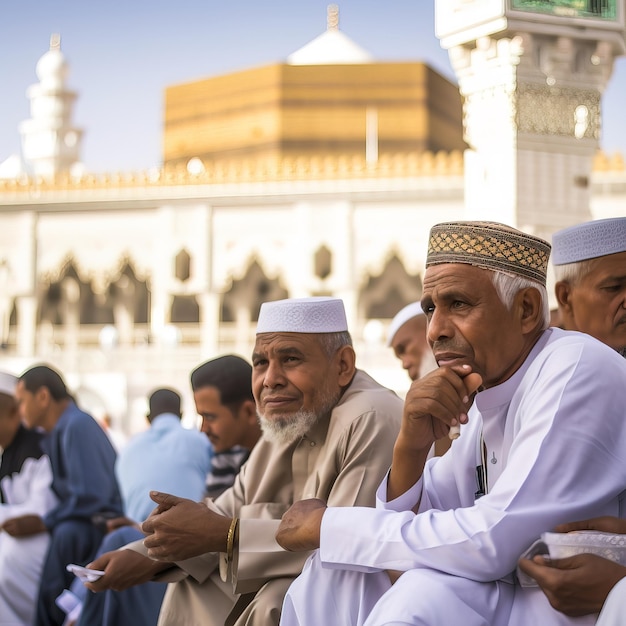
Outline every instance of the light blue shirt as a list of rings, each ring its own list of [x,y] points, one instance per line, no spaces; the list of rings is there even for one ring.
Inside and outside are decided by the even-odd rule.
[[[134,436],[120,452],[115,469],[123,500],[125,515],[138,522],[145,520],[156,506],[149,496],[151,489],[198,501],[202,500],[207,476],[210,470],[213,449],[206,435],[198,431],[184,428],[178,416],[170,413],[165,413],[155,417],[149,429]]]

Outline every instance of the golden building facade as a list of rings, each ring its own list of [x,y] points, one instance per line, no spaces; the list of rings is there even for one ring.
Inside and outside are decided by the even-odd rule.
[[[164,166],[186,165],[192,157],[199,159],[206,165],[245,160],[279,161],[284,159],[340,157],[364,157],[369,147],[374,149],[376,155],[463,150],[462,109],[458,88],[426,64],[417,62],[299,65],[277,64],[173,86],[166,88],[164,130]]]

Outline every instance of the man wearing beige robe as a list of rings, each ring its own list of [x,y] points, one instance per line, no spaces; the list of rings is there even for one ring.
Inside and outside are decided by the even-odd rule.
[[[326,298],[309,298],[266,303],[261,307],[253,363],[253,391],[265,437],[256,446],[232,488],[206,505],[164,494],[151,494],[158,507],[142,527],[150,536],[120,552],[104,554],[90,566],[107,572],[98,582],[87,585],[94,591],[110,588],[122,588],[154,578],[175,581],[168,588],[159,619],[159,625],[278,625],[283,597],[291,581],[299,574],[308,554],[289,553],[280,548],[274,538],[282,515],[294,501],[311,497],[322,498],[339,506],[374,506],[375,489],[389,467],[402,413],[402,400],[357,369],[341,300]]]

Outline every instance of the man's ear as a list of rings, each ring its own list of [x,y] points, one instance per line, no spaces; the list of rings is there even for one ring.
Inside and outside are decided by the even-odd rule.
[[[35,393],[35,396],[38,401],[46,405],[48,405],[52,397],[49,389],[45,386],[40,386]]]
[[[239,411],[240,416],[243,416],[244,419],[251,423],[256,424],[257,422],[257,414],[256,405],[254,400],[248,399],[241,404]]]
[[[338,351],[334,358],[338,364],[339,370],[338,384],[342,387],[347,386],[351,381],[356,370],[355,361],[356,363],[356,356],[353,347],[345,344]]]
[[[529,287],[520,291],[518,295],[520,298],[519,302],[521,315],[520,320],[522,331],[524,334],[532,332],[543,325],[543,311],[541,294],[537,288]]]
[[[559,307],[563,311],[567,313],[571,313],[571,287],[569,283],[565,281],[560,281],[555,284],[555,293]]]

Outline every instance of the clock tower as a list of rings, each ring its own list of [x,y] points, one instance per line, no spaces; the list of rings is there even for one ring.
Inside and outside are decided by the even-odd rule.
[[[614,59],[624,53],[624,0],[436,0],[436,34],[449,54],[464,102],[464,132],[469,148],[465,154],[466,210],[468,219],[489,219],[507,223],[550,240],[553,230],[590,219],[590,179],[593,158],[598,148],[601,134],[601,97],[611,75]]]

